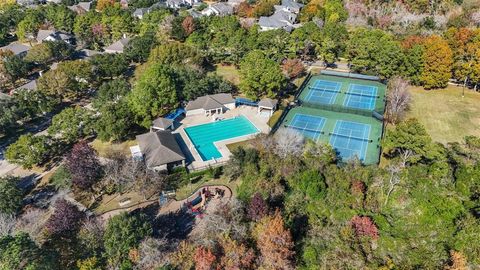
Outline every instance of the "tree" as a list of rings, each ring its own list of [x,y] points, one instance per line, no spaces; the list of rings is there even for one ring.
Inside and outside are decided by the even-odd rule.
[[[222,256],[220,258],[219,266],[223,269],[251,269],[254,263],[255,257],[254,251],[243,244],[228,237],[222,237],[219,242],[220,247],[222,252]]]
[[[254,195],[251,199],[250,203],[247,210],[247,214],[250,219],[254,221],[258,221],[262,219],[267,216],[269,211],[268,206],[264,199],[262,198],[261,194],[257,192]]]
[[[411,101],[411,96],[408,90],[409,86],[409,82],[401,77],[393,77],[389,82],[388,86],[387,99],[386,112],[387,118],[389,122],[395,124],[400,122],[403,118],[406,112],[409,108]]]
[[[47,136],[43,135],[35,136],[30,133],[19,136],[18,140],[7,147],[5,154],[6,159],[11,162],[20,165],[26,169],[31,169],[35,165],[41,165],[45,163],[49,158],[52,151],[52,144]]]
[[[100,79],[107,78],[111,79],[123,75],[127,71],[128,67],[128,62],[124,54],[99,54],[92,57],[90,61],[93,67],[95,73]]]
[[[402,167],[405,167],[407,163],[415,163],[422,160],[434,160],[438,154],[430,136],[422,125],[415,119],[411,118],[404,121],[397,125],[395,129],[388,131],[383,144],[385,153],[392,156],[400,155]]]
[[[384,78],[389,78],[399,73],[402,62],[404,57],[398,42],[394,40],[393,36],[377,29],[373,30],[360,29],[354,32],[351,37],[346,49],[351,66],[350,68],[356,72],[369,73],[369,74],[378,75]]]
[[[426,39],[424,43],[425,49],[423,56],[423,71],[421,77],[421,81],[423,86],[427,89],[438,88],[442,88],[446,87],[449,79],[450,79],[453,62],[452,57],[452,52],[447,42],[442,38],[436,35],[432,35]]]
[[[92,103],[95,109],[100,109],[104,106],[114,104],[121,103],[123,99],[130,91],[130,86],[128,82],[124,79],[115,79],[117,80],[112,80],[105,82],[101,85],[96,93]]]
[[[127,213],[123,213],[113,217],[108,221],[104,237],[105,253],[110,265],[115,267],[121,265],[124,261],[128,261],[128,255],[130,250],[138,247],[142,239],[152,233],[152,228],[148,221],[146,221],[144,216],[130,215]]]
[[[467,266],[468,264],[465,257],[462,253],[457,251],[451,250],[450,253],[451,259],[450,257],[451,262],[452,263],[444,268],[446,270],[465,270],[469,268]]]
[[[186,43],[180,43],[174,42],[160,45],[156,47],[152,50],[148,59],[148,63],[154,64],[156,63],[166,65],[189,65],[201,67],[204,61],[203,57],[199,51],[195,48],[185,44]]]
[[[282,66],[283,72],[288,79],[294,79],[304,74],[305,72],[305,68],[302,63],[300,59],[288,59],[283,62]]]
[[[16,34],[21,41],[27,41],[33,39],[36,35],[40,26],[44,19],[43,13],[38,8],[36,9],[28,9],[25,13],[23,20],[22,20],[18,23],[17,32]]]
[[[268,216],[261,220],[254,228],[254,236],[261,255],[260,260],[260,265],[265,269],[293,269],[293,259],[294,253],[293,249],[294,245],[290,232],[285,228],[283,220],[278,210],[273,216]]]
[[[58,269],[53,254],[45,251],[38,247],[29,237],[27,233],[20,233],[14,236],[5,236],[0,238],[0,265],[4,269],[26,269],[37,270]]]
[[[168,261],[168,252],[172,250],[172,246],[166,238],[158,238],[146,237],[141,243],[139,247],[139,252],[140,260],[136,265],[141,269],[161,269],[161,267],[167,265]]]
[[[73,146],[71,152],[67,155],[66,160],[65,166],[69,171],[71,175],[72,179],[72,183],[75,188],[79,190],[84,191],[91,189],[92,185],[100,178],[101,174],[101,167],[96,154],[96,151],[84,141],[81,141]]]
[[[135,118],[128,105],[127,101],[122,100],[118,103],[112,104],[106,104],[99,110],[100,116],[96,119],[94,128],[97,135],[100,140],[105,141],[111,141],[109,140],[118,141],[124,139],[130,134]]]
[[[91,111],[82,107],[73,107],[67,108],[62,111],[56,115],[52,119],[52,123],[48,129],[48,133],[54,136],[58,136],[65,140],[66,142],[71,143],[76,141],[80,139],[93,134],[93,115]]]
[[[115,2],[114,0],[99,0],[97,3],[96,8],[97,10],[101,11],[109,7],[110,7],[114,6]]]
[[[6,214],[2,212],[0,212],[0,237],[11,235],[14,231],[16,224],[16,218],[11,214]]]
[[[19,78],[22,78],[26,76],[29,70],[29,67],[27,62],[23,60],[20,56],[16,55],[12,55],[14,56],[9,56],[4,59],[3,62],[4,67],[6,71],[9,75],[12,81],[12,82],[16,82]]]
[[[141,63],[146,62],[149,57],[151,50],[157,45],[157,41],[154,34],[149,32],[141,36],[137,36],[131,39],[125,48],[124,53],[129,60],[134,62]]]
[[[216,256],[208,249],[204,248],[200,246],[196,248],[195,253],[194,259],[195,261],[195,269],[198,270],[207,270],[214,269],[214,264],[216,260]]]
[[[98,259],[95,257],[91,257],[86,259],[77,261],[77,266],[79,270],[102,270],[102,268],[100,264]]]
[[[173,109],[178,105],[177,92],[171,70],[160,64],[151,64],[145,71],[138,80],[129,98],[129,104],[130,108],[137,118],[139,124],[147,128],[151,126],[151,122],[157,117],[167,113]]]
[[[50,179],[50,183],[54,185],[57,189],[70,189],[72,185],[71,180],[71,175],[69,171],[63,165],[58,167],[58,168],[55,172]]]
[[[68,100],[69,99],[78,99],[86,94],[90,84],[92,81],[92,67],[89,61],[76,60],[74,61],[64,61],[58,64],[57,69],[48,71],[41,76],[37,81],[38,89],[48,95],[55,96]]]
[[[84,217],[84,213],[77,208],[77,206],[68,201],[64,199],[57,199],[54,204],[54,211],[47,221],[45,225],[46,230],[51,237],[55,237],[70,238],[75,236],[79,229],[81,224]]]
[[[47,41],[43,43],[37,44],[35,45],[28,51],[26,57],[25,55],[25,60],[30,62],[34,62],[40,65],[44,65],[50,61],[54,57],[53,52],[50,48]]]
[[[187,16],[183,19],[182,24],[182,26],[184,31],[187,36],[194,32],[196,27],[195,25],[195,21],[193,17],[191,16]]]
[[[247,54],[242,61],[240,65],[240,73],[241,77],[240,88],[244,94],[246,94],[248,98],[256,99],[266,95],[270,97],[275,97],[281,89],[285,87],[286,81],[278,64],[272,60],[268,59],[262,51],[255,50]]]
[[[285,158],[289,156],[298,156],[302,154],[305,140],[303,135],[297,131],[292,129],[281,129],[276,133],[274,138],[275,144],[274,150],[276,154],[282,158]]]
[[[16,177],[10,176],[0,177],[0,214],[4,214],[11,215],[16,214],[20,209],[22,205],[23,191],[17,186],[19,179]]]
[[[33,91],[26,89],[16,89],[13,95],[13,102],[15,103],[15,107],[22,113],[20,115],[22,119],[30,120],[37,116],[46,114],[46,113],[50,112],[58,105],[59,101],[56,97],[48,96],[43,93],[39,91]]]
[[[353,216],[351,220],[351,225],[353,228],[357,237],[363,237],[365,236],[370,237],[373,239],[377,239],[378,237],[378,230],[376,226],[373,222],[370,217],[362,216],[364,217],[358,216]]]

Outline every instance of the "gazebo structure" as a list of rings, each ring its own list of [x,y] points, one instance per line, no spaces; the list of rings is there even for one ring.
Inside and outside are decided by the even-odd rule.
[[[263,111],[268,111],[271,117],[277,108],[278,102],[279,101],[268,98],[264,98],[258,102],[258,113],[260,113]]]
[[[174,120],[161,117],[156,119],[155,119],[151,128],[151,131],[164,131],[169,129],[173,129],[173,121]]]

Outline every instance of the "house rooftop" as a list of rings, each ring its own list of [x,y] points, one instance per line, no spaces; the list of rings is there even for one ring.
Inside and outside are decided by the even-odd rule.
[[[265,98],[261,100],[260,101],[258,104],[259,107],[271,108],[275,108],[277,106],[278,102],[279,101],[271,99],[269,98]]]
[[[16,55],[18,55],[26,52],[30,50],[30,46],[18,43],[10,43],[10,44],[3,47],[0,47],[1,50],[7,51],[11,51]]]
[[[31,81],[15,89],[16,90],[24,89],[27,90],[36,90],[37,88],[37,84],[36,80],[31,80]]]
[[[152,168],[179,161],[185,160],[185,157],[179,145],[174,136],[171,132],[167,131],[158,131],[156,132],[151,132],[143,134],[136,136],[138,142],[146,163],[148,167]]]
[[[208,95],[199,97],[196,99],[192,101],[190,101],[186,107],[187,110],[193,110],[200,109],[209,110],[223,107],[223,105],[235,102],[231,94],[225,93],[219,93],[221,94]]]
[[[166,129],[170,127],[173,123],[173,120],[171,119],[169,119],[161,117],[156,119],[153,122],[153,127],[155,128]]]
[[[233,14],[233,6],[230,5],[226,3],[220,2],[214,4],[212,4],[211,7],[214,10],[221,16]]]
[[[124,49],[130,40],[130,39],[125,37],[113,43],[107,47],[106,46],[105,51],[119,52],[123,52]]]

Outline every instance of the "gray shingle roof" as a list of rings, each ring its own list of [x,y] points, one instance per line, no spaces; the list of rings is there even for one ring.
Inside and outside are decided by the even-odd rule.
[[[234,103],[234,100],[231,94],[223,93],[218,94],[202,96],[192,101],[190,101],[186,107],[187,110],[191,110],[202,109],[207,110],[219,108],[223,107],[223,105],[231,103]]]
[[[63,32],[52,30],[39,30],[37,34],[37,39],[36,37],[37,42],[41,42],[45,40],[46,38],[51,37],[55,39],[56,40],[61,40],[67,42],[71,39],[73,38],[73,36],[69,34]]]
[[[37,85],[36,80],[31,80],[31,81],[15,89],[18,90],[22,89],[29,90],[35,90],[37,89]]]
[[[11,51],[16,55],[26,52],[29,50],[30,50],[30,46],[18,43],[10,43],[10,44],[0,48],[2,50],[7,51]]]
[[[105,48],[105,51],[108,51],[121,52],[119,53],[123,52],[124,49],[130,40],[129,38],[123,38],[113,43],[109,46]]]
[[[146,162],[147,166],[151,168],[167,164],[180,161],[185,160],[185,157],[173,134],[168,131],[158,131],[156,132],[151,132],[143,134],[136,136],[138,142],[141,150]]]
[[[276,106],[278,102],[279,101],[275,100],[269,98],[265,98],[259,101],[258,106],[269,108],[273,108],[276,107]]]
[[[220,2],[218,3],[212,4],[211,7],[214,11],[215,10],[218,15],[223,16],[233,14],[233,6],[230,5],[222,2]]]
[[[153,122],[153,127],[159,128],[162,129],[166,129],[172,125],[173,124],[173,120],[161,117],[156,119]]]

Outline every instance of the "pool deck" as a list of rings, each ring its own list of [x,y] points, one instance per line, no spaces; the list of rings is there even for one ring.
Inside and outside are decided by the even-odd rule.
[[[259,133],[237,137],[230,139],[214,142],[214,144],[222,155],[222,157],[215,160],[203,161],[196,149],[187,135],[184,129],[189,127],[212,122],[212,116],[208,117],[204,115],[195,115],[186,117],[179,122],[181,125],[172,133],[178,133],[185,143],[193,159],[187,167],[191,170],[197,170],[205,168],[211,165],[222,164],[228,161],[231,154],[226,145],[247,140],[254,138]],[[216,115],[214,116],[227,119],[243,115],[262,133],[267,134],[271,131],[268,125],[269,116],[265,116],[264,114],[259,114],[256,107],[244,106],[240,106],[232,110],[229,110],[222,114]]]

